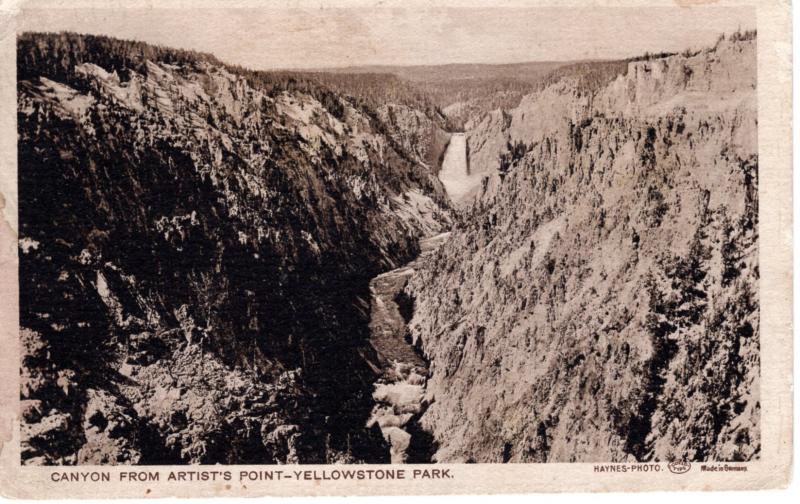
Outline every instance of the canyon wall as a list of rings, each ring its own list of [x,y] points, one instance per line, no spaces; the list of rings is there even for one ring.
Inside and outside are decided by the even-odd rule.
[[[759,345],[758,196],[756,39],[754,35],[732,37],[703,52],[630,61],[622,71],[599,78],[570,74],[523,98],[517,109],[491,113],[467,132],[471,171],[487,174],[475,188],[475,196],[446,243],[412,276],[405,291],[415,305],[410,334],[431,364],[425,400],[429,405],[419,424],[433,435],[438,462],[538,462],[684,460],[751,460],[759,456]]]
[[[428,159],[442,147],[431,120],[403,107],[393,111],[394,121],[403,123],[403,133],[378,112],[321,86],[228,67],[210,56],[91,36],[26,34],[18,40],[18,83],[21,329],[22,333],[22,462],[34,464],[355,462],[388,460],[388,450],[377,428],[367,429],[373,377],[368,348],[369,278],[416,256],[419,237],[449,227],[451,218],[446,196]],[[402,138],[415,133],[414,143]]]

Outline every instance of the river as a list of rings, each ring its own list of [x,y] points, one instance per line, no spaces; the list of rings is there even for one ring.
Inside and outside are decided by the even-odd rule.
[[[380,368],[373,392],[375,404],[367,427],[378,425],[384,437],[390,445],[391,463],[428,462],[435,449],[434,441],[417,423],[427,405],[425,395],[428,372],[428,364],[419,350],[412,345],[406,326],[413,315],[413,301],[405,295],[404,289],[413,271],[446,241],[450,233],[445,232],[420,239],[420,253],[414,260],[403,266],[374,277],[370,283],[371,302],[370,329],[370,343],[376,354]],[[469,176],[466,158],[466,141],[464,133],[454,133],[451,137],[443,162],[439,177],[452,201],[459,204],[468,195],[474,186]]]
[[[375,404],[368,426],[377,424],[389,444],[392,463],[419,462],[429,461],[431,446],[416,422],[426,406],[425,387],[428,376],[428,364],[418,350],[411,343],[406,326],[413,312],[413,302],[405,296],[403,290],[414,269],[441,245],[450,234],[446,232],[420,241],[421,253],[416,259],[404,266],[377,276],[370,283],[371,300],[370,343],[378,357],[380,375],[374,386],[373,397]]]

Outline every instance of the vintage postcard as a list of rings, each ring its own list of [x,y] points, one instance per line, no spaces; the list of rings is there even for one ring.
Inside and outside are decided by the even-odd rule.
[[[444,1],[279,0],[249,1],[82,1],[4,1],[0,13],[0,293],[0,494],[20,498],[501,493],[590,491],[727,490],[786,487],[792,471],[791,3],[770,0]]]

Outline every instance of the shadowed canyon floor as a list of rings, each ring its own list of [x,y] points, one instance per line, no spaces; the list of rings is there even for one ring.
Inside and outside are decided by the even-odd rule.
[[[425,386],[428,375],[428,363],[417,348],[413,346],[407,326],[413,312],[413,300],[407,297],[404,291],[409,278],[423,261],[447,240],[450,233],[446,232],[421,240],[421,252],[417,258],[404,266],[377,276],[370,282],[371,300],[370,343],[378,355],[380,365],[379,378],[376,382],[373,397],[377,402],[367,426],[378,425],[391,448],[391,463],[416,462],[430,462],[424,454],[430,451],[430,443],[421,431],[412,446],[412,437],[419,428],[414,424],[427,405],[425,401]]]

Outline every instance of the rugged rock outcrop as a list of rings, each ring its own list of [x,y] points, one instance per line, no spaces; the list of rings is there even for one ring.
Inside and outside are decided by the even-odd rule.
[[[419,422],[439,444],[433,459],[442,462],[540,462],[658,460],[751,460],[759,455],[759,412],[758,179],[755,35],[736,35],[701,53],[631,61],[625,71],[601,81],[567,75],[523,99],[518,108],[491,114],[467,132],[471,170],[485,173],[473,203],[447,241],[411,278],[405,292],[413,301],[412,336],[431,364],[425,399],[430,405]]]
[[[445,117],[440,115],[431,119],[423,112],[401,104],[388,104],[378,108],[378,114],[382,122],[389,126],[389,133],[407,152],[411,152],[420,163],[427,165],[436,171],[440,170],[451,133],[446,132],[442,126],[446,121]]]
[[[425,138],[435,128],[414,110],[394,109],[392,119],[318,85],[227,67],[210,56],[91,36],[24,34],[18,41],[20,248],[20,280],[22,337],[23,463],[158,463],[387,461],[389,451],[377,428],[367,429],[374,375],[367,363],[369,278],[415,257],[420,236],[449,227],[450,211],[430,158],[442,138]]]

